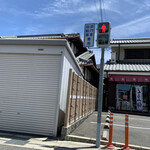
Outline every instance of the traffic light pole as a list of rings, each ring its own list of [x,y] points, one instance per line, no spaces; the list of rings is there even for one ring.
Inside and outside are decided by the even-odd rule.
[[[99,75],[99,82],[98,97],[98,110],[97,121],[97,125],[96,140],[96,146],[97,148],[100,147],[100,141],[101,127],[101,116],[102,108],[103,94],[103,78],[104,74],[103,76],[104,72],[104,53],[105,49],[103,47],[101,50],[101,59]]]

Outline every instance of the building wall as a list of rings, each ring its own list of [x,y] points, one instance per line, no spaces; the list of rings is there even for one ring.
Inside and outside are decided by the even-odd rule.
[[[53,46],[37,45],[0,45],[0,53],[16,53],[21,54],[25,53],[32,54],[60,54],[61,56],[62,46]]]
[[[44,56],[48,57],[50,58],[47,58],[47,61],[49,61],[47,64],[49,63],[51,64],[47,66],[51,66],[55,69],[56,68],[58,71],[59,72],[59,63],[55,66],[55,63],[52,63],[49,60],[54,59],[56,58],[53,56],[58,56],[58,58],[60,58],[62,54],[61,55],[62,50],[62,46],[54,46],[36,45],[4,45],[0,45],[0,53],[3,54],[7,55],[7,57],[10,56],[16,56],[17,59],[13,59],[17,61],[18,58],[21,59],[23,58],[20,56],[27,56],[21,54],[27,54],[29,57],[32,56],[38,57],[37,62],[34,62],[34,64],[37,68],[38,66],[38,62],[40,62],[39,66],[46,61],[44,61],[42,61],[41,58],[42,56],[43,60],[44,60]],[[58,100],[56,97],[59,95],[57,94],[55,94],[55,92],[58,93],[58,91],[53,88],[53,90],[55,90],[56,91],[52,94],[54,94],[57,96],[55,97],[51,94],[52,97],[50,98],[55,99],[55,103],[54,106],[57,104]],[[51,118],[51,116],[48,116],[52,114],[53,113],[47,113],[48,118]],[[49,121],[52,123],[55,124],[54,119]],[[33,66],[32,59],[31,59],[29,63],[31,62],[31,67]],[[53,80],[51,81],[56,81],[51,77],[51,73],[49,78]],[[54,113],[55,115],[54,109],[56,112],[56,108],[52,109],[50,108]],[[32,69],[31,69],[31,73],[34,73],[33,69],[36,69],[34,68]],[[46,124],[44,125],[48,125],[48,129],[49,128],[49,124],[44,123]],[[35,75],[40,75],[40,73],[38,73]],[[37,84],[35,87],[38,88]],[[30,71],[28,69],[27,67],[27,71]],[[57,77],[59,73],[55,76]],[[40,71],[38,68],[37,71]],[[51,72],[50,68],[49,71],[50,72]],[[53,85],[55,84],[51,84],[51,86]],[[59,84],[59,82],[57,79],[56,82],[57,80]],[[48,134],[48,132],[45,133]],[[17,64],[20,65],[22,64]],[[42,91],[44,88],[41,90]],[[51,106],[53,107],[52,104]],[[50,57],[48,56],[52,56]],[[54,75],[53,77],[55,77]],[[30,123],[29,121],[28,123]],[[30,65],[29,66],[30,68]],[[48,88],[47,89],[48,91]],[[44,108],[43,109],[44,111]]]
[[[150,113],[150,84],[148,85],[149,89],[149,101],[148,105],[149,115]]]
[[[140,62],[144,62],[142,61],[146,62],[150,62],[150,60],[148,59],[140,60],[142,59],[136,60],[138,59],[133,60],[135,59],[130,60],[132,59],[125,59],[125,53],[124,49],[137,49],[146,48],[150,48],[150,47],[146,46],[140,47],[142,46],[136,47],[138,46],[125,46],[127,47],[123,46],[123,48],[120,44],[120,48],[118,44],[118,47],[113,47],[111,48],[112,54],[112,55],[116,54],[116,60],[119,60],[127,62],[132,62],[130,61],[134,62],[138,62],[136,61]],[[135,52],[136,54],[136,51]]]
[[[79,52],[79,51],[73,43],[70,44],[72,50],[75,55]]]
[[[73,60],[71,55],[70,54],[67,49],[64,49],[63,52],[62,58],[62,62],[61,66],[62,68],[62,72],[60,72],[60,75],[62,79],[61,80],[61,84],[60,99],[60,104],[58,124],[58,131],[60,131],[62,124],[63,126],[66,111],[66,107],[67,97],[68,89],[69,73],[69,69],[73,69],[71,70],[77,74],[77,75],[81,76],[81,73],[79,69]]]
[[[116,83],[114,82],[109,82],[108,87],[108,109],[110,107],[114,107],[115,109],[116,105]]]

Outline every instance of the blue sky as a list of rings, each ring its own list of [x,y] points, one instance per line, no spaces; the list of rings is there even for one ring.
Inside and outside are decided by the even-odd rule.
[[[83,38],[84,28],[84,24],[89,23],[96,23],[100,22],[99,0],[0,0],[0,25],[1,29],[0,32],[0,36],[26,35],[37,34],[45,34],[66,33],[70,33],[79,32],[81,35],[82,40]],[[116,38],[131,38],[150,37],[150,0],[103,0],[103,21],[110,21],[112,29],[111,34],[111,39]],[[100,56],[100,50],[95,48],[94,52],[96,56],[97,63],[99,62]],[[111,50],[107,49],[105,55],[105,61],[110,59],[110,51]]]

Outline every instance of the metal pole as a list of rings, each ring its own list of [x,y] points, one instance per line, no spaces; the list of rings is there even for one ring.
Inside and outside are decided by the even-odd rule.
[[[97,148],[100,147],[100,141],[101,127],[101,116],[102,108],[103,94],[103,76],[104,72],[103,74],[104,70],[104,50],[106,49],[102,48],[101,51],[101,58],[99,77],[99,82],[98,97],[98,109],[97,122],[97,126],[96,141],[96,146]]]

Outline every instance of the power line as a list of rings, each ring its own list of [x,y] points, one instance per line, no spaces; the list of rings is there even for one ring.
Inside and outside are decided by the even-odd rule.
[[[102,6],[102,2],[103,1],[99,0],[100,8],[100,10],[101,22],[103,22],[103,17]]]
[[[105,8],[104,1],[105,0],[102,0],[103,8],[104,16],[104,20],[106,20],[106,12],[104,8]]]
[[[94,0],[96,9],[97,16],[99,19],[100,15],[98,12],[99,12],[97,5],[96,0]]]

